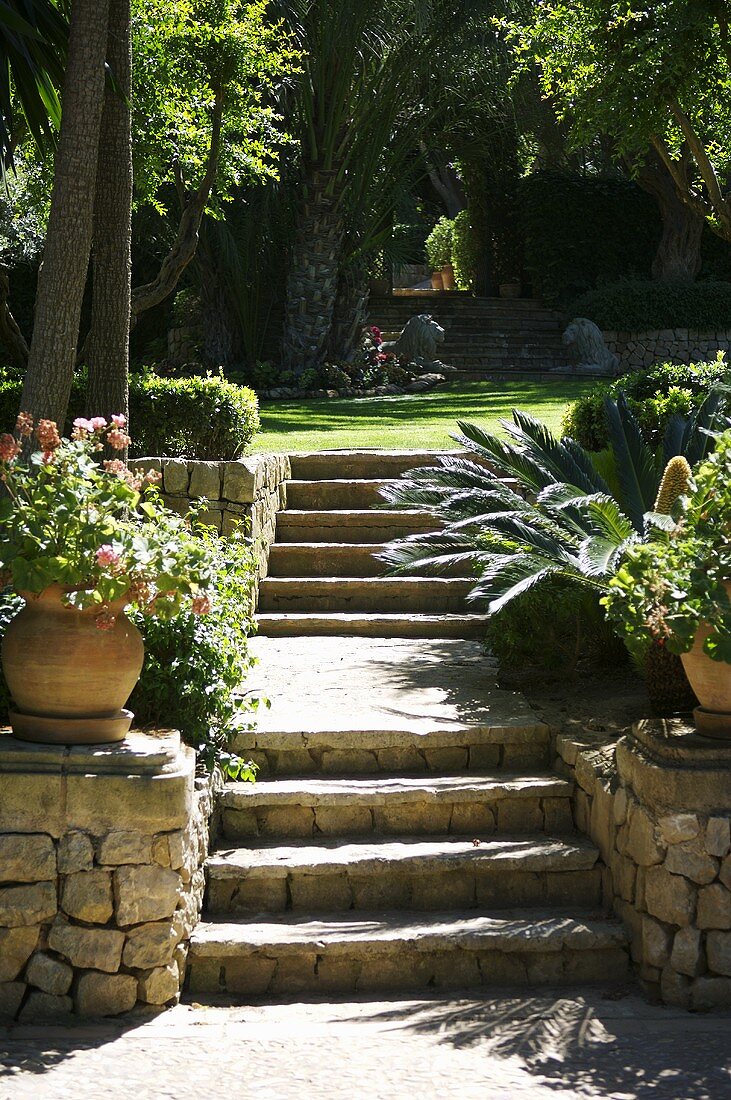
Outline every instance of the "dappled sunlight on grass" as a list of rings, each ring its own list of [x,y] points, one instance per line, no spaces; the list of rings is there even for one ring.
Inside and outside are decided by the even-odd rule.
[[[499,418],[509,416],[513,406],[530,412],[557,431],[566,404],[590,390],[595,383],[583,380],[529,381],[510,380],[502,382],[484,382],[445,386],[426,394],[385,397],[298,400],[261,403],[262,430],[253,443],[253,451],[299,451],[367,447],[436,449],[453,446],[448,434],[456,430],[456,419],[472,420],[489,429],[497,429]]]

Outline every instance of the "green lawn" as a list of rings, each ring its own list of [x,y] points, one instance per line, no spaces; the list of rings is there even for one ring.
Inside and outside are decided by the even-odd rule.
[[[298,452],[330,449],[376,447],[391,449],[438,449],[453,446],[449,438],[458,418],[476,422],[489,429],[497,429],[500,417],[509,417],[512,408],[517,407],[530,412],[557,431],[566,403],[591,390],[595,383],[589,380],[560,380],[545,382],[512,380],[501,382],[485,382],[449,385],[425,394],[388,397],[297,400],[261,403],[262,430],[254,439],[253,450]]]

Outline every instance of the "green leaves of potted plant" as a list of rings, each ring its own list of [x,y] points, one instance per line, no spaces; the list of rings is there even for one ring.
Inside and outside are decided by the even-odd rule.
[[[701,704],[693,713],[699,733],[731,740],[731,430],[719,435],[714,452],[696,468],[687,495],[681,496],[667,522],[662,522],[653,540],[629,549],[604,601],[609,614],[630,642],[647,637],[660,641],[672,652],[680,654],[686,674]]]
[[[428,263],[432,272],[432,289],[455,290],[454,272],[452,267],[453,223],[448,217],[441,217],[427,238],[425,244],[425,249]]]
[[[209,611],[212,570],[205,544],[191,536],[189,521],[166,509],[152,483],[159,477],[152,470],[144,477],[131,471],[120,458],[97,463],[104,446],[121,451],[130,443],[123,416],[75,420],[71,439],[61,439],[55,423],[42,419],[36,426],[27,414],[19,414],[15,435],[0,435],[0,477],[7,492],[0,502],[0,568],[4,582],[24,598],[25,605],[9,625],[2,645],[2,664],[15,708],[10,715],[14,734],[25,739],[65,743],[120,741],[129,729],[133,715],[123,708],[140,674],[145,651],[140,633],[124,614],[125,606],[137,607],[146,614],[169,618],[187,605],[194,614]],[[20,461],[24,443],[33,451],[28,462]]]

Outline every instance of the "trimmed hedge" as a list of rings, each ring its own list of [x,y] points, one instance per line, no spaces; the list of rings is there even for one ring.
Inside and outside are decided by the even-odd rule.
[[[479,257],[479,253],[470,210],[465,208],[453,219],[452,252],[452,260],[457,288],[461,290],[473,290],[474,283]]]
[[[682,328],[708,330],[731,327],[731,283],[704,281],[696,283],[641,280],[623,280],[589,291],[574,301],[571,307],[571,316],[584,316],[595,322],[602,330],[639,331]]]
[[[258,401],[253,389],[235,384],[215,375],[174,378],[163,378],[150,371],[130,376],[130,428],[133,439],[132,456],[158,456],[210,460],[233,459],[241,455],[259,428]],[[16,372],[7,371],[0,379],[0,431],[12,430],[20,405],[23,382]],[[74,418],[84,414],[85,378],[78,375],[74,380],[69,406],[67,430]]]
[[[598,384],[592,392],[568,405],[562,420],[562,433],[572,438],[591,451],[600,451],[608,446],[609,438],[604,407],[604,398],[624,393],[639,422],[644,434],[655,445],[661,442],[668,420],[675,414],[687,415],[700,405],[711,389],[718,385],[731,383],[729,365],[720,355],[715,361],[690,364],[658,364],[648,369],[627,374],[609,383]]]

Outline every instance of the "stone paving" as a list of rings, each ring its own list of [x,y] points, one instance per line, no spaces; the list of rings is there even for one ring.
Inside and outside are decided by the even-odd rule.
[[[731,1014],[697,1015],[647,1004],[632,992],[609,1000],[596,993],[563,991],[532,996],[505,995],[482,999],[457,995],[436,998],[279,1004],[274,1006],[181,1005],[160,1016],[69,1028],[17,1028],[0,1031],[0,1100],[185,1100],[206,1097],[261,1097],[267,1100],[360,1100],[402,1100],[417,1093],[421,1100],[511,1100],[516,1097],[528,1100],[606,1098],[610,1100],[727,1100],[731,1093]]]

